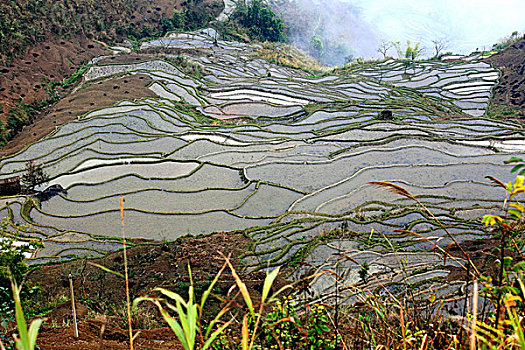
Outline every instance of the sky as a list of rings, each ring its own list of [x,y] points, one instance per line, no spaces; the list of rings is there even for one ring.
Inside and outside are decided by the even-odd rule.
[[[449,42],[448,50],[458,53],[469,53],[477,49],[489,49],[494,43],[516,31],[525,33],[525,0],[343,0],[355,6],[356,15],[379,37],[385,40],[405,43],[408,38],[412,43],[419,42],[427,49],[427,54],[432,54],[432,40],[445,39]],[[367,56],[356,51],[357,56]]]

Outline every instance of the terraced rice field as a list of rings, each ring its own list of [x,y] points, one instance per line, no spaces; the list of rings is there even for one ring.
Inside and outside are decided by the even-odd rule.
[[[144,44],[142,48],[186,49],[205,53],[199,56],[183,55],[188,60],[199,63],[206,71],[199,80],[161,58],[136,64],[103,64],[97,59],[85,76],[85,83],[92,83],[118,75],[147,74],[155,81],[149,88],[161,97],[131,101],[89,112],[18,153],[0,160],[1,177],[19,175],[28,159],[44,164],[54,183],[67,188],[68,196],[57,196],[32,209],[27,236],[42,238],[44,245],[31,261],[63,260],[79,256],[97,256],[116,249],[121,231],[118,197],[125,196],[127,237],[172,240],[183,235],[242,229],[255,240],[253,254],[245,259],[250,268],[288,264],[303,259],[316,266],[332,266],[338,260],[349,282],[359,282],[359,265],[367,262],[375,279],[369,285],[398,280],[428,281],[428,290],[442,290],[444,295],[457,285],[439,286],[434,279],[446,276],[441,255],[428,249],[435,243],[444,247],[451,242],[442,229],[413,202],[370,185],[369,181],[390,181],[406,188],[437,215],[459,242],[489,236],[476,219],[499,208],[504,194],[484,177],[489,174],[505,181],[512,180],[508,168],[502,166],[503,161],[523,151],[524,130],[517,124],[482,118],[499,73],[488,65],[479,61],[417,63],[409,66],[392,60],[376,65],[356,66],[320,76],[272,64],[256,56],[258,46],[220,41],[216,42],[205,33],[173,34],[167,38]],[[21,213],[28,205],[22,197],[2,200],[2,215],[12,215],[19,224],[28,221]],[[326,275],[317,281],[317,291],[334,286]],[[376,117],[381,110],[393,111],[394,120],[380,120]],[[413,230],[430,241],[426,241],[395,230]],[[446,260],[450,266],[462,261]]]

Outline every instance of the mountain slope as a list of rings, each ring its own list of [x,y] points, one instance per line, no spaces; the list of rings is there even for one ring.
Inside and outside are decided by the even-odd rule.
[[[520,110],[525,114],[525,38],[517,42],[498,53],[486,59],[487,62],[498,68],[502,71],[500,82],[494,90],[493,103],[497,105],[510,106]]]
[[[222,9],[222,1],[194,0],[187,1],[175,0],[65,0],[61,1],[45,0],[29,0],[24,2],[9,0],[0,3],[0,101],[0,120],[7,120],[11,108],[18,108],[21,103],[30,103],[47,99],[49,95],[46,89],[50,81],[62,82],[74,72],[80,65],[105,52],[107,43],[118,42],[129,36],[140,38],[150,36],[163,29],[167,18],[172,17],[174,9],[184,10],[193,9],[194,18],[217,15]],[[190,24],[180,23],[184,27]]]

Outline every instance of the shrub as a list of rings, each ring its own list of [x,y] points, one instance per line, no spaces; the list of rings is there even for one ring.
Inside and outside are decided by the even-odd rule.
[[[267,41],[273,42],[286,41],[286,28],[282,19],[276,17],[276,14],[266,6],[263,0],[254,0],[249,2],[237,2],[231,18],[238,23],[244,28],[251,39],[254,39],[262,42]]]

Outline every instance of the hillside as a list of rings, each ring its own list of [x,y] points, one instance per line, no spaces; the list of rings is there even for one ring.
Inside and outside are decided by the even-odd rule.
[[[31,213],[32,234],[46,241],[45,247],[36,254],[34,262],[101,255],[116,248],[114,238],[120,235],[116,197],[125,196],[129,214],[126,219],[127,234],[134,239],[173,240],[182,235],[242,230],[254,240],[247,266],[256,269],[260,260],[272,265],[290,265],[310,258],[319,263],[331,258],[332,246],[341,242],[346,249],[360,251],[355,261],[365,261],[371,252],[389,247],[384,238],[366,239],[372,230],[381,231],[408,251],[424,248],[409,235],[396,235],[393,230],[411,229],[428,236],[442,236],[441,229],[410,203],[378,191],[367,181],[391,180],[408,186],[444,217],[460,242],[487,234],[477,223],[478,216],[498,203],[502,194],[483,177],[488,174],[507,180],[509,171],[497,166],[512,155],[518,156],[523,129],[517,123],[492,121],[483,117],[499,73],[483,61],[417,62],[409,67],[393,59],[379,64],[357,65],[321,76],[271,63],[260,57],[261,45],[216,41],[207,31],[173,34],[167,38],[144,43],[137,55],[111,57],[95,62],[83,76],[84,87],[74,94],[108,94],[112,90],[126,92],[132,78],[148,77],[149,83],[140,89],[141,99],[130,98],[106,107],[84,106],[88,99],[73,94],[59,109],[73,112],[71,121],[57,128],[47,136],[1,159],[0,168],[5,177],[19,175],[27,159],[37,159],[51,175],[51,184],[59,184],[69,192],[34,206],[20,197],[9,204],[12,213]],[[389,266],[384,278],[397,269],[388,262],[388,256],[377,253],[376,264]],[[169,58],[150,54],[160,48]],[[420,262],[416,259],[412,268],[417,272]],[[436,275],[445,274],[437,265]]]
[[[111,52],[108,46],[127,38],[138,39],[158,34],[174,28],[172,19],[174,8],[190,14],[179,18],[184,20],[178,24],[179,29],[194,29],[197,24],[202,25],[219,13],[223,7],[222,1],[193,1],[189,2],[172,0],[118,0],[114,1],[70,0],[59,1],[47,0],[42,1],[32,0],[22,2],[10,0],[0,2],[0,103],[2,107],[0,111],[0,120],[6,121],[11,112],[12,117],[8,125],[2,128],[2,138],[9,139],[8,131],[14,129],[19,130],[25,125],[30,124],[39,111],[49,103],[54,102],[55,96],[64,96],[69,87],[63,84],[81,65],[90,61],[93,57]]]
[[[312,276],[299,290],[313,303],[333,304],[338,297],[352,298],[351,289],[404,294],[406,285],[415,287],[422,302],[437,294],[446,314],[455,315],[462,311],[463,291],[469,288],[470,278],[463,253],[452,244],[451,236],[472,254],[473,267],[489,271],[498,253],[492,235],[480,222],[480,215],[499,212],[504,192],[484,176],[491,175],[506,183],[513,178],[501,164],[510,157],[522,154],[523,127],[517,122],[487,119],[484,114],[501,73],[482,60],[413,62],[391,60],[352,65],[319,74],[291,67],[283,48],[275,44],[273,56],[263,44],[216,40],[213,30],[205,29],[144,42],[136,53],[99,58],[86,68],[78,89],[53,107],[49,115],[66,123],[44,130],[29,142],[14,142],[0,161],[0,170],[4,178],[21,174],[28,159],[38,161],[51,176],[50,185],[60,185],[68,192],[39,202],[23,195],[3,198],[1,212],[11,223],[25,223],[16,239],[42,243],[27,262],[33,265],[59,262],[63,264],[38,268],[31,278],[46,279],[37,274],[52,275],[40,291],[49,304],[61,299],[63,280],[55,277],[73,270],[83,302],[102,313],[116,313],[105,301],[110,296],[123,299],[118,280],[85,264],[89,257],[121,272],[120,238],[122,231],[118,202],[124,196],[125,231],[130,247],[145,241],[152,245],[130,248],[131,284],[133,296],[155,286],[188,286],[182,275],[185,263],[191,261],[196,273],[212,273],[220,266],[213,249],[231,252],[239,261],[238,268],[260,287],[260,274],[266,267],[284,266],[287,279]],[[442,222],[448,231],[411,200],[376,188],[369,181],[389,181],[406,188]],[[44,329],[42,338],[59,348],[60,334],[69,328]],[[94,348],[100,322],[89,320],[81,324]],[[108,344],[124,337],[126,332],[111,323]],[[330,274],[335,263],[341,272],[335,284]],[[362,341],[348,330],[349,343]],[[454,257],[444,260],[445,248]],[[341,291],[337,283],[352,286]],[[202,237],[182,239],[188,234]]]
[[[522,120],[525,119],[525,39],[516,42],[505,49],[486,59],[485,61],[492,64],[502,71],[502,75],[499,84],[494,90],[494,94],[493,103],[501,108],[512,107],[521,111],[521,115],[517,114]]]

